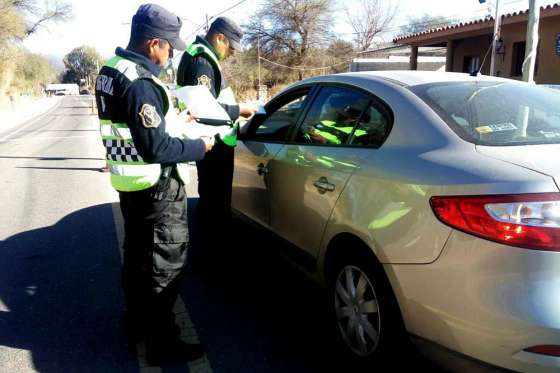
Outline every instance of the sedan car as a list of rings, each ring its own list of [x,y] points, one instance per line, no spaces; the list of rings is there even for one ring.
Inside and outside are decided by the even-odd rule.
[[[403,335],[469,361],[524,372],[551,372],[560,370],[560,92],[512,80],[455,73],[404,71],[351,73],[311,78],[292,85],[265,105],[266,114],[256,116],[242,128],[235,156],[232,208],[236,216],[261,226],[286,243],[286,255],[304,272],[327,288],[334,320],[346,350],[358,360],[374,364],[378,356],[398,347]]]

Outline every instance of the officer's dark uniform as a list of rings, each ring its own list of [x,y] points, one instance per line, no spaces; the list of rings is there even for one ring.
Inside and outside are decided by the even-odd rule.
[[[182,269],[185,263],[188,238],[185,190],[176,163],[203,159],[206,147],[203,140],[186,140],[170,137],[166,131],[165,114],[172,109],[165,88],[157,79],[161,68],[144,56],[129,50],[117,48],[115,57],[109,60],[99,73],[96,86],[96,98],[101,125],[109,123],[110,136],[104,137],[112,183],[119,192],[121,210],[124,218],[124,256],[122,278],[129,323],[141,336],[145,336],[148,362],[163,363],[189,357],[184,354],[186,345],[179,342],[177,329],[172,310],[179,292]],[[149,4],[141,6],[133,19],[133,29],[140,22],[151,23],[150,36],[170,40],[171,36],[158,31],[159,24],[149,15],[156,12],[158,23],[170,13],[160,7]],[[144,184],[151,176],[152,170],[156,171],[154,185]],[[182,22],[175,16],[177,38]],[[130,132],[131,139],[113,140],[124,136]],[[139,178],[134,172],[143,174]]]
[[[205,250],[226,245],[225,239],[230,235],[226,232],[230,225],[231,211],[231,204],[234,158],[234,148],[224,144],[218,137],[215,145],[202,161],[197,161],[199,202],[197,208],[196,233]],[[211,58],[203,53],[193,56],[185,51],[178,67],[177,82],[179,86],[185,86],[202,85],[206,86],[217,100],[225,90],[231,90],[218,65],[218,56],[212,44],[202,37],[198,36],[193,44],[201,44],[207,47],[216,58]],[[210,31],[217,27],[216,31],[221,32],[228,37],[241,39],[242,34],[231,35],[231,30],[221,24],[228,19],[220,17],[212,24]],[[227,104],[221,103],[233,122],[239,118],[240,110],[237,104]],[[216,228],[222,231],[221,235],[215,235]]]

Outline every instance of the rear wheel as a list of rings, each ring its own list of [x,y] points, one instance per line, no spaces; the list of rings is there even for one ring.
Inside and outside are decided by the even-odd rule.
[[[390,285],[382,268],[373,257],[360,251],[356,251],[338,259],[330,272],[329,281],[329,294],[334,312],[334,317],[340,339],[346,350],[354,362],[368,364],[375,360],[380,360],[391,357],[397,346],[402,353],[402,348],[409,345],[406,339],[400,311]]]
[[[361,268],[353,265],[346,265],[340,269],[334,287],[334,307],[339,331],[348,348],[356,355],[362,357],[366,357],[372,355],[379,344],[381,327],[381,318],[377,295],[369,277]]]

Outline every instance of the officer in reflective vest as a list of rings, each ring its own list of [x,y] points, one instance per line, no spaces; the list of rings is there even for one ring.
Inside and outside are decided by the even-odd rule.
[[[181,163],[203,159],[205,153],[213,147],[214,140],[210,138],[187,140],[169,136],[167,131],[175,117],[167,87],[157,77],[173,53],[173,49],[185,49],[185,44],[178,38],[182,22],[176,15],[157,5],[141,5],[132,20],[131,38],[127,49],[117,48],[115,56],[107,61],[100,71],[96,83],[96,95],[102,139],[105,146],[112,185],[119,193],[125,233],[122,279],[127,310],[126,325],[133,338],[146,338],[146,360],[153,366],[200,358],[204,353],[202,345],[185,343],[180,340],[172,309],[178,294],[182,269],[185,265],[188,236],[184,185],[187,175]]]
[[[249,117],[254,114],[256,110],[248,105],[238,105],[232,90],[222,73],[221,62],[241,49],[241,41],[243,33],[239,26],[229,18],[219,17],[212,24],[205,37],[198,36],[192,45],[188,46],[181,59],[177,74],[177,82],[179,86],[187,86],[200,85],[207,87],[213,95],[224,108],[232,120],[236,121],[239,117]],[[224,233],[217,235],[212,233],[211,227],[219,227],[223,232],[230,226],[231,200],[234,159],[234,147],[217,139],[216,145],[203,160],[197,162],[199,198],[195,233],[206,250],[229,242],[219,242],[218,239],[226,239],[230,234]]]

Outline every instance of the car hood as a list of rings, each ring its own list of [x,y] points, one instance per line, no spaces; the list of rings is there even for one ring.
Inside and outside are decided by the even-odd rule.
[[[529,169],[536,171],[554,178],[556,184],[560,189],[560,144],[545,144],[543,145],[505,146],[476,146],[477,151],[481,154]]]

